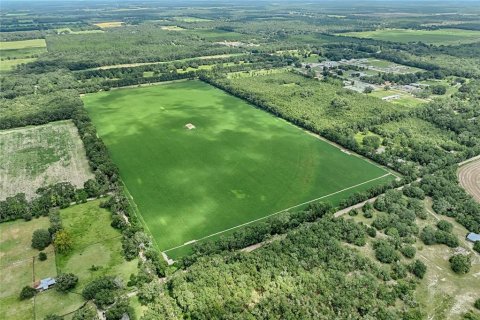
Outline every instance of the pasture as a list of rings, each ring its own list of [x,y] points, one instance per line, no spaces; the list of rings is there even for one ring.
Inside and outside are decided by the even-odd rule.
[[[72,251],[66,254],[57,254],[56,259],[57,267],[60,273],[65,272],[70,272],[76,274],[79,280],[76,290],[80,290],[87,284],[94,279],[106,275],[114,275],[118,276],[127,282],[131,273],[136,273],[137,260],[127,261],[122,257],[121,233],[117,230],[110,226],[111,220],[111,213],[107,210],[99,207],[101,200],[96,200],[80,205],[76,205],[60,211],[60,215],[65,230],[71,235],[73,246]]]
[[[50,225],[48,218],[44,217],[43,217],[26,222],[22,220],[7,222],[0,224],[0,319],[30,319],[34,318],[34,308],[35,304],[33,299],[22,301],[18,299],[19,293],[24,286],[31,285],[36,281],[48,277],[53,277],[57,275],[55,263],[55,253],[51,245],[44,250],[47,254],[47,260],[41,261],[37,258],[39,251],[31,248],[31,240],[33,232],[38,229],[42,228],[47,229]]]
[[[339,35],[363,38],[369,38],[377,40],[408,43],[409,42],[421,42],[438,45],[452,45],[465,43],[480,42],[480,31],[471,30],[455,29],[424,30],[404,29],[380,29],[374,31],[352,32],[339,34]]]
[[[101,200],[95,200],[84,204],[72,206],[59,212],[65,230],[70,234],[73,246],[71,252],[64,254],[55,252],[52,245],[43,250],[47,255],[47,260],[41,262],[38,258],[38,250],[31,248],[31,240],[33,232],[38,229],[48,229],[50,223],[48,217],[42,217],[26,222],[22,220],[7,222],[0,224],[0,319],[42,319],[47,315],[53,313],[61,315],[75,311],[85,302],[80,293],[84,286],[95,278],[105,275],[115,275],[127,282],[131,274],[137,271],[137,260],[125,261],[122,254],[121,235],[119,231],[110,226],[111,220],[111,213],[107,210],[99,207]],[[60,273],[73,273],[78,276],[79,281],[75,289],[68,293],[60,293],[53,289],[37,294],[34,299],[20,301],[18,297],[21,290],[24,286],[31,285],[36,281],[48,277],[55,277]]]
[[[199,81],[184,81],[147,87],[123,89],[84,95],[83,99],[98,132],[109,149],[113,160],[120,167],[120,175],[139,210],[146,226],[162,251],[210,236],[297,205],[320,198],[334,202],[366,187],[394,179],[386,170],[342,150],[282,120],[249,105],[244,101]],[[190,130],[186,128],[187,123],[196,127]]]
[[[12,41],[4,42],[0,42],[0,72],[3,72],[13,70],[17,65],[34,61],[39,54],[46,52],[46,43],[44,39],[33,39],[31,40]]]
[[[78,187],[83,187],[84,182],[93,177],[89,167],[82,141],[79,138],[77,129],[72,121],[59,121],[43,125],[0,131],[0,200],[21,192],[25,193],[28,198],[32,198],[39,187],[60,182],[69,182]]]

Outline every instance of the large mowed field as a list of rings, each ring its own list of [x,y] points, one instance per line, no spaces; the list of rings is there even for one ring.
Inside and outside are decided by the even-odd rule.
[[[409,42],[419,42],[419,41],[430,44],[443,45],[450,45],[466,43],[479,42],[480,40],[480,31],[471,30],[455,29],[423,30],[405,29],[381,29],[381,30],[358,32],[341,33],[340,35],[364,38],[371,38],[377,40],[408,43]]]
[[[82,187],[87,180],[93,177],[86,156],[83,144],[72,121],[59,121],[44,125],[5,130],[0,131],[0,201],[21,192],[26,194],[27,198],[33,197],[38,188],[60,182],[69,182],[78,187]]]
[[[134,200],[148,228],[163,252],[194,240],[199,240],[291,207],[319,198],[335,202],[355,192],[395,178],[383,169],[354,155],[349,154],[282,120],[251,106],[244,101],[200,81],[185,81],[155,86],[117,90],[86,95],[84,101],[99,134],[107,145],[114,161],[119,166],[121,176]],[[190,130],[186,128],[186,124],[192,124],[196,127]]]

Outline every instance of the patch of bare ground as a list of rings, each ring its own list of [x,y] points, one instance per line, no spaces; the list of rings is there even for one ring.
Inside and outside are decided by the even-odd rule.
[[[476,160],[468,163],[460,167],[458,171],[458,177],[460,185],[478,202],[480,203],[480,159]]]

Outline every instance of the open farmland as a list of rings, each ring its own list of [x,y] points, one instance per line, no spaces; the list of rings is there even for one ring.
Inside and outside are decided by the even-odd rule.
[[[9,71],[13,69],[18,65],[34,61],[38,55],[42,53],[47,51],[46,47],[46,43],[44,39],[33,39],[31,40],[12,41],[4,42],[0,42],[0,71]]]
[[[480,41],[480,31],[471,30],[451,29],[427,30],[401,29],[381,29],[381,30],[358,32],[341,33],[341,35],[363,38],[371,38],[377,40],[397,42],[421,42],[438,45],[470,43]]]
[[[23,191],[28,198],[34,197],[36,190],[40,187],[60,182],[69,182],[78,187],[83,187],[84,182],[93,177],[87,161],[84,148],[74,124],[70,121],[59,121],[45,125],[0,131],[0,200]]]
[[[140,211],[145,222],[161,250],[166,250],[263,217],[278,211],[321,197],[337,203],[341,198],[335,196],[340,193],[345,197],[364,188],[395,178],[383,169],[335,147],[277,118],[250,106],[242,100],[226,94],[222,91],[199,81],[186,81],[156,86],[117,90],[86,95],[84,102],[101,136],[110,150],[112,157],[119,167],[121,176]],[[192,123],[196,128],[189,131],[184,125]]]

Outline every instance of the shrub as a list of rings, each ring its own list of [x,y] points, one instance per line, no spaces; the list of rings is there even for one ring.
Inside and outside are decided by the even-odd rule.
[[[478,242],[475,242],[473,248],[476,252],[480,253],[480,241],[476,241]]]
[[[453,228],[453,225],[449,222],[445,220],[440,220],[437,224],[437,228],[438,228],[443,231],[447,232],[451,232]]]
[[[57,251],[61,253],[65,253],[69,252],[72,248],[72,240],[70,235],[67,231],[63,230],[61,230],[55,233],[54,245]]]
[[[402,247],[401,246],[400,252],[407,258],[413,258],[415,256],[416,252],[416,248],[410,245],[406,245]]]
[[[384,263],[391,263],[395,261],[399,260],[399,256],[396,250],[395,251],[395,247],[386,241],[379,241],[374,244],[375,255],[378,260]]]
[[[51,242],[51,236],[48,230],[46,229],[38,229],[33,232],[32,239],[32,248],[36,249],[41,250],[45,249]]]
[[[471,263],[471,257],[468,255],[457,254],[457,255],[452,256],[449,260],[451,268],[455,273],[460,274],[465,274],[469,272],[470,271]]]
[[[20,293],[20,299],[23,300],[31,298],[36,294],[36,290],[33,288],[29,286],[24,286],[26,287],[23,287]]]
[[[419,187],[409,185],[411,186],[405,186],[402,191],[405,196],[412,198],[420,199],[421,200],[425,199],[425,192]]]
[[[84,308],[77,310],[74,314],[72,318],[72,320],[87,320],[96,319],[96,315],[95,311],[91,308],[88,308],[84,307]]]
[[[44,320],[61,320],[64,318],[60,316],[55,314],[49,314],[45,316]]]
[[[371,237],[373,238],[376,237],[376,233],[377,233],[376,229],[372,227],[368,227],[367,230],[367,234]]]
[[[71,289],[75,287],[78,281],[78,277],[75,275],[71,273],[64,273],[66,274],[62,274],[56,278],[56,283],[55,287],[57,291],[62,292],[66,292]]]
[[[47,259],[47,255],[46,253],[42,251],[42,252],[39,253],[38,257],[40,261],[45,261]]]
[[[474,307],[479,310],[480,310],[480,298],[476,300],[474,304]]]
[[[364,211],[363,216],[366,218],[372,218],[373,216],[373,210],[369,209],[371,210],[368,210]]]
[[[410,272],[422,280],[427,270],[427,267],[422,261],[418,260],[414,260],[416,261],[409,266]]]

